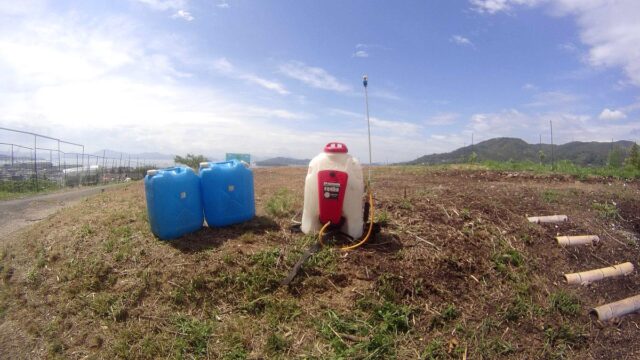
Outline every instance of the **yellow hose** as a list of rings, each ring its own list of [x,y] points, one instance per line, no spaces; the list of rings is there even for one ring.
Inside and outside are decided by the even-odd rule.
[[[374,221],[374,209],[373,196],[371,191],[369,189],[370,216],[370,223],[369,228],[366,235],[362,239],[361,241],[355,244],[349,246],[341,247],[341,251],[349,251],[355,249],[359,247],[368,241],[373,229]],[[331,223],[330,221],[323,226],[319,232],[318,242],[322,246],[324,246],[323,239],[324,232]]]
[[[373,196],[371,190],[369,190],[370,215],[370,223],[368,231],[366,235],[361,241],[356,244],[348,246],[342,247],[341,250],[345,251],[349,251],[354,249],[362,245],[367,242],[372,232],[373,227],[374,223],[374,209]]]
[[[331,222],[329,220],[321,229],[319,232],[319,236],[318,240],[319,244],[323,247],[324,246],[323,239],[322,240],[324,233],[325,229],[329,226],[330,226]]]

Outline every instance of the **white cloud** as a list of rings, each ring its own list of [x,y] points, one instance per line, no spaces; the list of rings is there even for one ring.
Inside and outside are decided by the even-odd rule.
[[[248,91],[238,96],[201,74],[203,81],[192,81],[191,72],[205,64],[227,76],[244,76],[246,81],[261,81],[251,78],[229,60],[222,58],[215,61],[200,59],[177,35],[158,32],[146,33],[147,29],[129,17],[103,18],[84,21],[82,17],[72,16],[66,17],[44,12],[42,16],[12,23],[12,31],[0,31],[0,110],[4,127],[27,129],[87,145],[87,153],[106,148],[127,152],[153,151],[173,154],[200,153],[216,158],[228,151],[248,152],[258,156],[283,156],[310,157],[318,153],[329,140],[342,141],[348,144],[351,153],[363,159],[368,156],[364,109],[357,120],[354,112],[347,132],[343,126],[327,126],[327,118],[320,119],[299,107],[293,97],[284,98],[279,106]],[[372,133],[374,161],[400,161],[414,158],[428,151],[415,125],[405,121],[393,121],[373,118]],[[321,71],[313,71],[322,81],[320,85],[339,91],[348,91],[348,87]]]
[[[544,92],[540,92],[533,95],[533,99],[534,100],[524,105],[529,107],[552,108],[556,109],[561,108],[570,108],[576,106],[582,98],[582,96],[575,94],[567,92],[561,91],[546,91]]]
[[[369,55],[367,51],[363,50],[358,50],[353,54],[353,58],[354,57],[366,58],[370,56]]]
[[[226,9],[230,8],[230,4],[225,1],[222,2],[216,5],[219,8]]]
[[[463,36],[459,35],[452,35],[449,40],[454,43],[458,45],[465,46],[469,46],[473,47],[474,45],[469,39]]]
[[[603,120],[618,120],[623,119],[627,117],[625,113],[619,110],[612,110],[608,108],[606,108],[600,113],[599,118]]]
[[[440,113],[431,117],[426,120],[426,124],[434,126],[440,126],[451,125],[457,122],[460,116],[459,114],[455,113]]]
[[[310,66],[298,61],[291,61],[281,65],[279,69],[281,73],[289,77],[300,81],[312,87],[327,90],[339,92],[347,92],[351,91],[351,87],[348,85],[343,83],[324,69]]]
[[[613,3],[609,1],[583,1],[579,2],[566,0],[553,2],[560,14],[570,14],[575,16],[580,30],[581,41],[589,47],[588,58],[589,63],[594,66],[621,67],[636,86],[640,86],[640,34],[640,21],[637,20],[640,13],[640,2],[635,0],[624,0]]]
[[[0,1],[0,14],[4,14],[13,16],[20,15],[24,15],[31,14],[42,11],[46,6],[45,0],[23,0],[21,1]]]
[[[573,16],[576,20],[579,29],[580,41],[588,47],[587,61],[593,67],[621,67],[634,85],[640,86],[640,25],[638,18],[640,11],[640,1],[634,0],[620,0],[616,1],[606,0],[470,0],[473,9],[479,12],[492,14],[503,11],[508,11],[519,5],[533,6],[546,3],[554,16]]]
[[[178,18],[185,20],[189,22],[193,20],[194,20],[194,18],[190,13],[190,12],[183,10],[179,10],[171,16],[175,19]]]
[[[558,45],[558,49],[569,53],[574,53],[578,51],[578,47],[573,43],[569,42],[565,43],[563,43]]]
[[[375,117],[371,117],[370,121],[373,132],[380,132],[381,134],[406,136],[407,135],[415,135],[419,133],[422,129],[421,125],[410,122],[404,121],[386,120]]]
[[[498,12],[507,11],[511,10],[513,6],[522,5],[528,6],[532,6],[547,0],[470,0],[471,5],[473,10],[480,13],[486,13],[493,14]]]
[[[336,108],[330,108],[332,109],[328,109],[328,114],[331,116],[339,116],[346,117],[363,119],[365,118],[365,114],[363,113],[359,113],[347,110]]]
[[[537,90],[538,88],[538,87],[530,83],[527,83],[522,86],[522,89],[527,90]]]
[[[179,10],[185,8],[188,0],[134,0],[141,3],[156,11]]]
[[[355,49],[353,55],[351,56],[355,57],[358,57],[365,58],[370,56],[371,52],[371,50],[390,50],[390,48],[384,46],[379,44],[369,44],[359,43],[355,45]]]
[[[263,78],[251,73],[237,70],[234,65],[225,58],[220,58],[213,62],[213,68],[219,72],[228,76],[244,80],[250,83],[255,84],[268,90],[274,91],[282,95],[286,95],[290,93],[285,87],[285,86],[280,83]]]
[[[369,90],[369,96],[373,98],[378,98],[382,99],[395,101],[402,100],[402,98],[394,92],[377,86]]]
[[[516,109],[506,109],[498,112],[473,114],[463,133],[468,134],[474,132],[476,139],[487,139],[495,137],[519,137],[531,143],[537,143],[540,133],[544,142],[549,144],[550,121],[553,121],[554,143],[559,144],[571,141],[609,141],[613,139],[628,139],[635,134],[640,134],[640,122],[603,122],[588,115],[568,112],[554,112],[532,113],[523,112]]]
[[[234,69],[233,65],[225,58],[220,58],[216,60],[215,60],[213,64],[214,69],[227,74],[231,73],[235,70]]]
[[[153,37],[143,36],[138,32],[144,29],[126,18],[111,18],[85,23],[77,17],[63,18],[46,15],[15,24],[15,31],[0,33],[0,111],[3,115],[3,126],[30,129],[87,145],[88,152],[104,148],[113,148],[128,152],[153,151],[176,153],[194,152],[222,154],[231,147],[257,153],[274,153],[279,146],[273,139],[287,139],[291,153],[306,148],[308,139],[304,130],[291,128],[291,121],[311,119],[312,115],[286,107],[262,105],[256,100],[239,99],[213,85],[194,85],[188,80],[189,72],[173,55],[182,53],[183,49],[158,47]],[[241,73],[246,79],[277,91],[283,91],[260,78]],[[218,66],[225,67],[225,61],[217,61]],[[227,68],[235,69],[227,60]],[[167,34],[153,34],[164,38]]]
[[[514,130],[528,121],[526,115],[515,109],[507,109],[497,113],[483,113],[473,114],[467,127],[468,129],[473,131],[477,134],[481,134],[488,137],[507,136],[514,134]]]

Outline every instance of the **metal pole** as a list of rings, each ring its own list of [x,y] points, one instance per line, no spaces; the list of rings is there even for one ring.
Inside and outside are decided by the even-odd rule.
[[[11,165],[13,169],[14,163],[14,147],[12,143],[11,146]]]
[[[106,154],[106,150],[103,150],[103,164],[102,175],[103,185],[105,182],[105,168]]]
[[[539,152],[542,152],[543,151],[542,148],[542,143],[541,136],[543,135],[539,134]],[[541,156],[540,158],[540,153],[539,154],[539,160],[541,167],[543,164],[543,160]]]
[[[80,176],[79,159],[79,155],[80,154],[76,153],[76,167],[77,173],[76,171],[76,176],[78,179],[78,187],[80,183]]]
[[[550,127],[551,145],[551,156],[552,170],[555,170],[555,165],[554,150],[553,137],[553,133],[552,120],[550,120]]]
[[[369,156],[368,182],[368,183],[370,187],[371,179],[372,156],[371,144],[370,121],[369,113],[368,96],[368,92],[367,88],[368,84],[368,76],[364,74],[363,79],[363,83],[365,94],[366,114],[367,118],[368,134]]]
[[[34,135],[34,150],[33,148],[34,154],[34,161],[35,181],[35,190],[37,193],[38,189],[38,183],[37,164],[37,136]]]
[[[82,147],[82,170],[81,174],[84,170],[84,163],[85,149],[83,144]],[[81,183],[82,183],[81,179],[80,182]]]
[[[60,140],[57,140],[58,163],[58,172],[62,171],[61,170],[61,166],[60,168],[61,163],[60,154]],[[62,176],[61,177],[62,179]]]

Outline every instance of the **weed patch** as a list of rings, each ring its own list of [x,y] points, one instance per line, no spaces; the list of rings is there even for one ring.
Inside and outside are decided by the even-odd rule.
[[[207,352],[208,342],[214,326],[208,321],[201,321],[192,317],[180,316],[174,320],[174,326],[179,335],[175,341],[175,353],[181,358],[199,357],[205,355]]]
[[[509,267],[521,267],[524,263],[524,259],[521,253],[514,249],[508,249],[504,251],[496,253],[493,257],[492,262],[493,260],[494,267],[497,271],[504,274],[508,273]]]
[[[409,317],[411,310],[407,307],[387,301],[378,302],[365,298],[358,301],[356,311],[344,314],[340,314],[332,310],[328,310],[319,325],[319,333],[328,340],[334,353],[333,358],[362,358],[383,359],[394,356],[396,352],[395,344],[397,335],[409,331]]]
[[[598,213],[600,217],[611,220],[615,219],[620,218],[619,212],[617,207],[615,203],[607,203],[609,202],[602,203],[594,202],[591,207]]]
[[[553,190],[544,190],[542,194],[542,198],[544,202],[549,203],[557,203],[559,198],[559,194],[557,191]]]
[[[579,314],[581,310],[579,299],[574,296],[561,290],[550,294],[549,299],[550,308],[555,311],[561,314],[566,315],[574,316]]]
[[[291,191],[283,188],[279,190],[272,196],[268,199],[265,205],[265,211],[270,215],[274,217],[280,218],[290,216],[292,216],[294,212],[295,199]]]

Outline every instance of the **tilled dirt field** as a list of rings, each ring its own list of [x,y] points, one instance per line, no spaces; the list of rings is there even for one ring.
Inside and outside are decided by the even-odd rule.
[[[363,358],[411,358],[472,359],[515,358],[634,359],[640,357],[640,315],[634,314],[602,324],[588,316],[590,308],[640,293],[638,274],[584,286],[564,285],[562,274],[632,261],[638,267],[640,219],[640,184],[596,178],[579,181],[570,177],[460,169],[445,170],[421,167],[374,168],[375,212],[381,230],[368,244],[348,254],[329,246],[311,258],[290,287],[279,287],[279,282],[315,238],[291,231],[291,221],[301,207],[305,168],[257,169],[255,175],[258,218],[248,223],[221,229],[205,229],[172,243],[155,240],[148,228],[142,183],[136,183],[91,198],[55,214],[15,236],[0,247],[0,355],[10,358]],[[560,248],[553,239],[557,235],[596,234],[603,240],[598,245],[578,248]],[[570,222],[558,226],[529,224],[525,216],[567,214]]]

